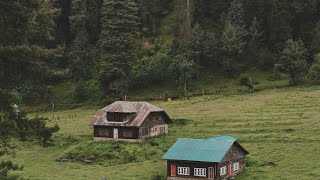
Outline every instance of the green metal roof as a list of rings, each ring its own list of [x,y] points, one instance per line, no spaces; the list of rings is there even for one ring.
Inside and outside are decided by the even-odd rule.
[[[226,154],[235,141],[238,139],[230,136],[217,136],[215,137],[211,137],[207,139],[196,139],[182,138],[178,139],[174,145],[166,152],[162,159],[171,160],[185,160],[189,161],[212,162],[220,162]]]
[[[221,141],[228,140],[236,141],[239,139],[231,136],[226,135],[222,135],[220,136],[216,136],[208,138],[208,139],[219,140],[223,140]]]

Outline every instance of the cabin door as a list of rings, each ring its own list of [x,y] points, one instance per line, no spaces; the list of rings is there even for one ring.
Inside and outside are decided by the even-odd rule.
[[[171,176],[174,177],[176,176],[176,165],[172,164],[171,165]]]
[[[118,136],[118,128],[114,128],[113,131],[113,138],[116,138],[117,140]]]
[[[231,164],[228,164],[228,176],[231,176],[232,172],[231,173],[232,168],[231,170]]]
[[[214,179],[214,168],[213,167],[209,167],[208,170],[208,178],[210,179]]]

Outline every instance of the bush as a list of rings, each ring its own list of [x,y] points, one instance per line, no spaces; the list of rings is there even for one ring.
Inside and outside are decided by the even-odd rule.
[[[248,87],[249,91],[252,92],[254,87],[254,83],[255,84],[251,77],[246,73],[242,74],[241,74],[239,79],[239,83],[241,87],[244,86]]]

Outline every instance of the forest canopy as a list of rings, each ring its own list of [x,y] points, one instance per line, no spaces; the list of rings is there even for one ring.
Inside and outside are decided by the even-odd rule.
[[[262,70],[271,69],[290,74],[292,84],[300,83],[300,77],[308,73],[309,67],[313,65],[314,57],[320,52],[320,19],[319,10],[320,4],[318,0],[300,1],[225,0],[206,1],[202,0],[129,0],[122,1],[109,0],[21,0],[0,3],[4,15],[1,21],[1,44],[2,82],[7,87],[19,87],[18,91],[21,95],[23,103],[37,103],[27,98],[32,96],[39,97],[33,99],[47,99],[54,85],[63,82],[74,82],[76,86],[73,96],[76,102],[94,100],[104,97],[120,98],[131,89],[137,89],[164,82],[173,82],[182,96],[186,95],[186,87],[191,79],[196,79],[207,71],[220,73],[226,76],[236,77],[254,67]],[[303,50],[303,55],[299,56],[299,63],[305,68],[287,70],[292,64],[284,62],[295,56],[295,50],[288,51],[288,40]]]

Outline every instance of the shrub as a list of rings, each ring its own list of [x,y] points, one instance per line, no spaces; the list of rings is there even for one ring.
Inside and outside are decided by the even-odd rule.
[[[239,83],[241,87],[243,86],[248,87],[249,91],[252,92],[254,87],[254,82],[250,76],[246,73],[242,74],[241,74],[239,79]]]

